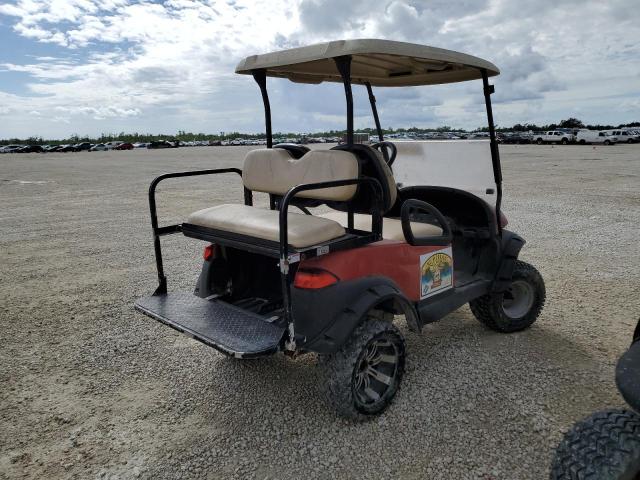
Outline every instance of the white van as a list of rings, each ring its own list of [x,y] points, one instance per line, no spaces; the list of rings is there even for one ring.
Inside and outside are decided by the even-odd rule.
[[[617,137],[612,136],[607,133],[603,131],[589,130],[580,130],[576,136],[576,141],[580,144],[603,144],[608,145],[613,144],[617,142]]]
[[[605,132],[609,134],[612,138],[616,138],[617,143],[634,143],[637,141],[637,137],[627,130],[616,129],[614,130],[606,130]]]

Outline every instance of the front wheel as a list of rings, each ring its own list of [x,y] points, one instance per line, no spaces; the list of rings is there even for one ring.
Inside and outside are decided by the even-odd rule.
[[[404,371],[406,354],[405,341],[399,330],[389,322],[374,318],[369,318],[355,329],[347,341],[335,354],[319,356],[319,363],[325,378],[325,394],[328,401],[340,415],[356,420],[362,420],[381,413],[390,405],[400,386]]]
[[[568,140],[565,138],[564,137],[561,141],[562,146],[563,145],[567,145],[568,144]]]
[[[540,138],[538,138],[536,142],[539,145],[543,144],[543,140]]]
[[[525,262],[517,261],[514,270],[511,283],[506,291],[501,293],[489,293],[471,301],[469,305],[472,312],[478,320],[493,330],[505,333],[509,333],[524,330],[534,323],[540,314],[545,303],[546,293],[544,282],[540,273],[531,265]]]
[[[604,145],[611,145],[611,144],[610,140],[605,140],[604,143]]]
[[[579,480],[583,479],[606,480],[634,480],[640,478],[640,416],[631,410],[613,409],[596,413],[574,425],[566,434],[557,449],[551,467],[550,480]]]

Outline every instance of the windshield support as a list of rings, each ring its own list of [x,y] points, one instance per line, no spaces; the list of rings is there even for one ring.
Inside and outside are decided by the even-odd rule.
[[[367,89],[368,95],[375,124],[378,137],[380,142],[384,142],[383,134],[376,105],[376,99],[373,93],[371,85],[369,82],[366,82],[365,85]]]
[[[495,212],[498,229],[498,233],[502,234],[502,228],[500,218],[500,212],[502,197],[502,177],[498,146],[495,131],[491,100],[490,96],[495,92],[494,86],[489,84],[487,70],[481,68],[486,109],[490,139],[490,147],[495,181],[497,190],[496,193],[496,199]]]
[[[334,61],[343,81],[347,105],[347,134],[346,143],[349,145],[353,145],[354,141],[354,129],[353,106],[353,98],[351,84],[351,56],[334,57]]]
[[[266,69],[259,69],[257,70],[253,70],[252,73],[254,79],[259,86],[261,93],[263,101],[265,113],[266,144],[267,148],[272,148],[272,134],[271,115],[270,104],[266,87]]]

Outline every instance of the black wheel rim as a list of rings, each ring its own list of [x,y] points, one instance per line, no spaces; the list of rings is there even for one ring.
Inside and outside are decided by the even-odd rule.
[[[354,390],[356,402],[362,407],[371,410],[385,403],[387,398],[396,388],[398,369],[400,362],[400,352],[398,346],[388,338],[378,337],[368,342],[363,351],[354,372]]]

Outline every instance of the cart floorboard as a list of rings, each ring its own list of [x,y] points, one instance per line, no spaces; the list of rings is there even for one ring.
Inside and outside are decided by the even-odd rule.
[[[204,299],[187,292],[180,292],[146,297],[136,300],[135,307],[138,311],[196,339],[230,356],[246,358],[268,355],[277,352],[286,328],[270,322],[268,318],[236,307],[221,301]]]

